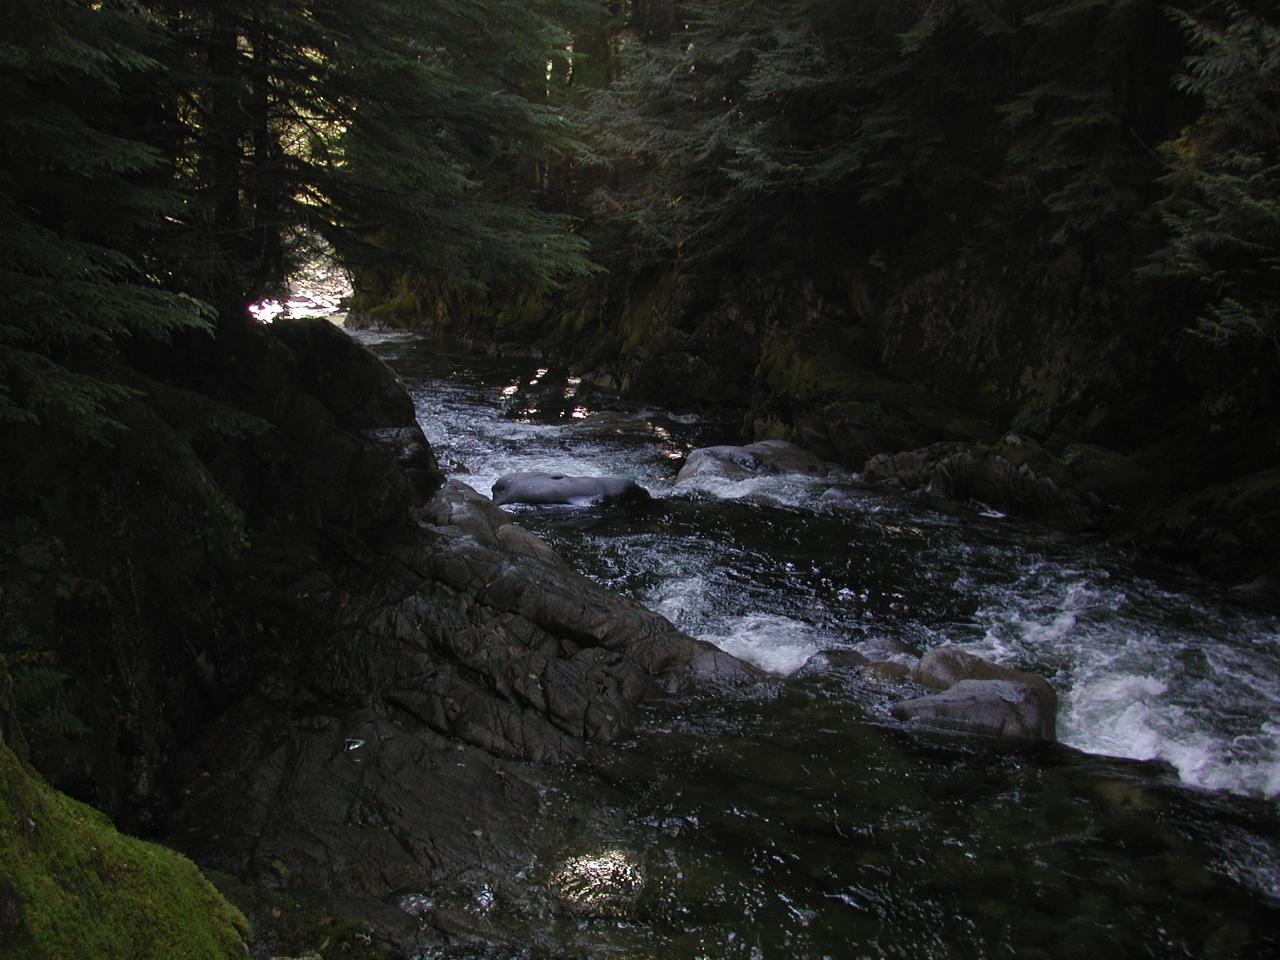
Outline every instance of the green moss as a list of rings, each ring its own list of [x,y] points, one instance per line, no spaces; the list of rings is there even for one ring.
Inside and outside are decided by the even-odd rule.
[[[1101,446],[1089,444],[1073,444],[1064,448],[1061,458],[1069,485],[1078,494],[1095,494],[1105,502],[1115,504],[1127,504],[1136,497],[1146,498],[1162,490],[1166,484],[1167,471],[1157,450],[1153,449],[1132,454],[1124,454]]]
[[[5,960],[197,960],[245,957],[246,920],[202,876],[192,862],[165,848],[121,835],[102,814],[49,788],[24,766],[4,742],[0,740],[0,942],[6,943]]]
[[[422,309],[421,302],[416,294],[407,290],[402,290],[388,299],[366,308],[369,316],[373,319],[380,321],[385,321],[393,319],[415,319],[421,316]]]
[[[1254,559],[1261,561],[1264,555],[1274,558],[1280,537],[1280,468],[1273,468],[1209,487],[1179,500],[1165,513],[1165,522],[1173,527],[1184,526],[1193,528],[1205,522],[1231,531],[1255,554]]]
[[[828,350],[817,354],[801,350],[792,338],[784,335],[773,335],[764,342],[755,375],[773,393],[798,403],[805,404],[853,399],[879,399],[860,395],[860,388],[865,386],[866,372],[847,359],[841,350]]]

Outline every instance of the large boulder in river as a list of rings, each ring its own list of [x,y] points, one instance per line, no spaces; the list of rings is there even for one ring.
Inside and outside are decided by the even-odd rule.
[[[800,447],[782,440],[764,440],[744,446],[723,445],[696,449],[690,453],[677,478],[677,483],[696,477],[712,477],[734,481],[762,475],[793,474],[808,476],[826,476],[829,472],[829,466],[815,455]]]
[[[1047,681],[1036,675],[997,664],[952,645],[935,648],[924,656],[911,672],[912,679],[923,687],[945,692],[897,704],[892,713],[901,719],[919,719],[1007,737],[1056,739],[1057,695]]]
[[[493,502],[496,506],[511,504],[588,506],[644,503],[651,499],[649,493],[637,483],[622,477],[570,476],[540,472],[525,472],[502,475],[492,486]]]
[[[1056,718],[1033,688],[1024,684],[1005,680],[962,680],[943,692],[898,703],[891,708],[893,716],[902,720],[920,720],[937,726],[1013,739],[1039,739],[1052,740],[1056,738]]]
[[[936,690],[946,690],[962,680],[1003,680],[1020,683],[1037,688],[1047,698],[1056,696],[1047,681],[1036,675],[998,664],[971,653],[955,645],[946,645],[929,651],[912,670],[912,678],[921,685]]]

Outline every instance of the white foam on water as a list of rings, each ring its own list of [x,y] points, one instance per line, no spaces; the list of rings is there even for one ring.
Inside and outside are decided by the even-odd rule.
[[[1155,725],[1159,721],[1163,706],[1159,700],[1168,693],[1168,685],[1152,675],[1104,675],[1095,682],[1079,683],[1064,696],[1060,713],[1064,731],[1071,731],[1071,745],[1088,752],[1146,760],[1159,757],[1162,739]]]
[[[666,574],[655,590],[646,599],[648,606],[686,632],[697,629],[708,607],[707,591],[709,586],[707,578],[701,576],[683,577],[670,576],[670,571],[659,570],[660,574]]]
[[[1017,585],[999,592],[977,618],[986,626],[983,641],[969,646],[975,653],[1045,675],[1060,693],[1059,736],[1064,743],[1087,752],[1170,763],[1185,782],[1200,787],[1265,798],[1280,797],[1280,723],[1272,719],[1280,709],[1280,677],[1275,666],[1280,643],[1273,624],[1242,619],[1234,621],[1181,595],[1166,593],[1142,581],[1122,587],[1104,577],[1044,564],[1031,564]]]
[[[884,538],[908,537],[921,546],[920,567],[952,571],[940,585],[956,599],[957,621],[912,621],[896,625],[894,636],[910,629],[913,649],[948,642],[959,642],[976,653],[1045,676],[1061,694],[1059,733],[1065,743],[1092,752],[1170,762],[1190,784],[1260,797],[1280,797],[1280,640],[1280,624],[1222,612],[1210,602],[1162,589],[1089,552],[1054,545],[1052,538],[1022,539],[1012,524],[970,528],[975,520],[954,514],[922,512],[893,498],[843,489],[841,497],[821,498],[840,479],[770,474],[736,481],[699,476],[674,485],[670,455],[681,444],[634,434],[623,442],[579,434],[564,425],[511,420],[502,384],[455,383],[446,378],[419,382],[414,391],[422,423],[444,466],[465,463],[461,478],[486,495],[501,474],[524,471],[628,477],[657,495],[735,501],[792,511],[876,513]],[[684,629],[773,672],[791,672],[824,645],[843,615],[799,600],[782,586],[735,580],[734,569],[753,569],[768,558],[729,556],[711,534],[680,543],[679,550],[649,549],[642,574],[649,604]],[[396,351],[395,343],[418,339],[410,333],[353,330],[355,339]],[[1009,530],[984,540],[983,530]],[[688,575],[700,566],[705,576]]]
[[[675,576],[669,568],[658,571],[662,579],[646,598],[647,605],[687,632],[770,673],[785,675],[793,673],[823,647],[820,630],[803,621],[772,613],[755,612],[733,615],[716,614],[714,600],[708,595],[718,589],[707,576]]]
[[[737,500],[790,508],[814,509],[825,492],[835,481],[799,475],[780,474],[733,480],[712,476],[697,476],[684,479],[674,486],[674,493],[689,494],[724,500]]]
[[[702,634],[699,638],[709,641],[724,651],[749,662],[768,672],[785,676],[794,673],[821,648],[813,628],[803,622],[774,614],[753,613],[729,619],[719,626],[716,631]]]
[[[356,329],[348,327],[344,327],[345,332],[353,339],[365,345],[370,346],[388,343],[403,343],[421,339],[420,335],[412,332],[373,328]]]

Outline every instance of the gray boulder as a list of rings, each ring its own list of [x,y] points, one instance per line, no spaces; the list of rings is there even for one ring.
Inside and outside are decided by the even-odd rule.
[[[1058,698],[1052,687],[1040,676],[997,664],[952,645],[931,649],[911,671],[911,678],[921,686],[946,693],[916,699],[896,705],[892,713],[901,719],[919,719],[946,726],[959,727],[1006,737],[1055,739]]]
[[[734,481],[762,475],[793,474],[808,476],[827,476],[830,467],[815,455],[800,447],[782,440],[764,440],[744,446],[723,445],[697,449],[691,452],[677,477],[677,483],[696,477],[708,476]]]
[[[645,489],[633,481],[614,477],[570,476],[537,472],[506,474],[498,478],[492,489],[494,506],[512,504],[590,506],[646,503],[652,498]]]
[[[918,720],[941,727],[1014,739],[1039,739],[1052,740],[1056,738],[1056,715],[1045,709],[1045,702],[1032,688],[1021,683],[1004,680],[962,680],[944,692],[897,703],[892,709],[893,717],[902,720]]]
[[[945,690],[964,680],[1002,680],[1019,683],[1035,688],[1047,700],[1052,699],[1056,706],[1056,695],[1049,684],[1042,678],[1030,673],[994,663],[954,645],[947,645],[930,650],[912,669],[912,679],[922,686],[936,690]]]

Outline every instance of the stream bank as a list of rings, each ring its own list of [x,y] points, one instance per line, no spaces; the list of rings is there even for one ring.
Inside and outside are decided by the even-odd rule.
[[[580,285],[556,297],[494,302],[403,276],[394,290],[358,289],[349,324],[401,329],[483,350],[528,351],[640,403],[716,411],[733,424],[720,443],[785,438],[856,472],[865,470],[936,499],[984,499],[1003,512],[1066,529],[1096,531],[1136,555],[1185,565],[1272,609],[1280,609],[1280,437],[1275,424],[1275,358],[1215,346],[1172,324],[1179,307],[1085,250],[1067,249],[1048,261],[1037,255],[1016,269],[974,257],[922,273],[830,264],[800,276],[765,265],[720,275],[678,266],[624,273]],[[886,472],[886,460],[909,455],[925,469]],[[933,469],[952,456],[967,462],[964,470]]]
[[[23,615],[27,649],[63,671],[62,704],[89,729],[79,735],[47,725],[31,738],[33,760],[55,784],[96,802],[121,824],[187,850],[254,923],[253,955],[432,958],[607,956],[815,957],[861,951],[908,957],[991,956],[1005,943],[1028,955],[1071,956],[1096,947],[1124,956],[1249,957],[1272,949],[1277,901],[1274,804],[1240,779],[1237,794],[1187,789],[1169,763],[1091,757],[1067,746],[1010,746],[904,726],[890,711],[910,690],[840,665],[787,677],[818,648],[914,657],[943,640],[1034,641],[1047,616],[1064,642],[1074,632],[1049,599],[1065,588],[1089,638],[1131,640],[1132,609],[1109,621],[1090,599],[1117,576],[1123,591],[1173,609],[1106,557],[1079,553],[1079,541],[1003,522],[931,510],[873,490],[816,511],[813,489],[778,477],[727,484],[702,478],[678,495],[671,481],[690,448],[722,438],[722,425],[679,412],[608,409],[537,364],[450,355],[412,338],[372,338],[404,384],[328,323],[273,324],[219,359],[208,379],[228,386],[212,406],[148,382],[162,414],[140,404],[121,443],[90,458],[49,450],[5,487],[26,518],[6,581],[6,637]],[[500,470],[550,464],[603,466],[644,483],[661,501],[641,512],[502,513],[458,482],[484,490]],[[1071,688],[1064,668],[1026,662],[1030,645],[1001,655]],[[1213,620],[1182,599],[1177,618],[1194,641]],[[63,475],[78,502],[22,499]],[[981,595],[1007,604],[978,603],[963,577],[993,571]],[[1169,686],[1205,679],[1188,658]],[[1105,718],[1075,697],[1064,716]],[[35,732],[30,704],[14,713]],[[1265,772],[1265,755],[1237,756]]]
[[[444,480],[403,385],[381,362],[326,320],[274,324],[198,352],[199,372],[184,368],[180,350],[134,372],[131,384],[147,394],[120,411],[125,427],[110,446],[43,445],[6,458],[3,605],[5,672],[18,694],[1,710],[4,730],[24,732],[30,761],[53,785],[105,811],[120,828],[180,847],[221,883],[254,923],[254,956],[278,955],[345,932],[347,948],[408,957],[427,933],[387,898],[397,891],[429,890],[475,872],[516,871],[527,858],[549,764],[630,732],[643,699],[696,686],[727,689],[756,682],[754,670],[584,578],[480,496]],[[6,908],[20,927],[44,907],[26,876]],[[282,916],[281,897],[315,921],[300,933]],[[27,437],[17,428],[3,438],[20,450]],[[208,393],[169,385],[174,382],[207,384]]]

